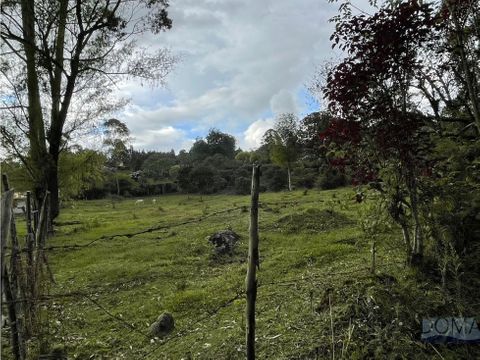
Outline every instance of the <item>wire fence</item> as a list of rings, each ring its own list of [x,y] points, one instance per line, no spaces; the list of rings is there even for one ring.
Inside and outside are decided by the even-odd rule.
[[[100,299],[98,299],[99,295],[105,295],[111,293],[107,288],[102,291],[96,291],[90,292],[80,291],[50,294],[36,299],[40,301],[47,303],[53,300],[64,299],[71,299],[72,302],[77,301],[86,300],[99,310],[128,331],[139,335],[148,341],[148,346],[153,346],[142,355],[145,359],[154,354],[167,344],[188,334],[194,326],[207,320],[223,309],[231,305],[238,300],[244,299],[246,294],[244,290],[238,291],[233,295],[222,301],[214,307],[206,311],[204,315],[199,317],[183,328],[177,330],[167,337],[158,340],[152,345],[150,341],[154,336],[147,332],[139,329],[134,324],[137,319],[126,319],[116,314],[114,309],[109,308],[103,305]],[[258,286],[259,290],[267,288],[283,287],[288,286],[292,286],[297,289],[303,283],[310,285],[315,284],[316,286],[321,285],[328,287],[336,276],[340,276],[358,274],[363,274],[368,275],[370,271],[370,267],[365,267],[349,271],[331,272],[327,274],[305,276],[279,280],[280,281],[262,282],[260,280]],[[31,299],[20,298],[16,302],[30,301]]]
[[[44,294],[32,298],[20,296],[13,300],[7,301],[5,305],[24,303],[35,301],[39,304],[60,300],[66,300],[70,302],[85,300],[102,312],[129,332],[135,333],[148,340],[152,340],[152,335],[134,325],[135,320],[129,321],[116,314],[114,310],[102,304],[101,299],[103,295],[111,294],[111,287],[119,287],[128,288],[128,284],[145,284],[155,279],[155,275],[150,275],[140,279],[136,279],[109,284],[107,288],[93,289],[84,289],[84,291],[76,291],[61,293]],[[176,222],[172,224],[162,224],[146,228],[138,231],[121,233],[101,236],[84,244],[75,244],[60,246],[45,246],[42,251],[72,251],[93,246],[102,242],[122,237],[129,239],[140,235],[201,222],[210,218],[237,211],[246,211],[247,206],[236,206],[193,218]],[[164,346],[169,343],[186,335],[193,326],[206,320],[232,304],[237,300],[245,298],[246,292],[242,289],[224,300],[182,329],[177,330],[169,336],[155,341],[153,346],[143,354],[144,358],[152,356]],[[340,272],[317,276],[307,276],[263,283],[260,281],[258,285],[259,289],[273,287],[296,286],[302,283],[325,282],[326,277],[331,278],[337,275],[343,275],[370,271],[369,267],[347,272]],[[318,201],[280,201],[276,202],[263,202],[259,205],[260,210],[266,209],[270,206],[298,206]],[[15,257],[26,251],[26,249],[20,249],[15,253],[6,255]],[[241,283],[238,288],[242,287]]]
[[[247,211],[247,205],[237,206],[217,211],[197,217],[169,224],[162,224],[146,228],[138,231],[121,233],[101,236],[83,244],[55,245],[44,247],[43,251],[47,252],[54,251],[71,251],[80,250],[102,242],[112,240],[118,238],[130,238],[149,233],[167,230],[174,228],[201,222],[210,218],[216,216],[240,210],[243,211]],[[288,205],[297,206],[314,203],[317,203],[323,200],[307,201],[289,201],[263,202],[259,203],[259,209],[263,211],[266,207],[273,206],[277,206]],[[74,221],[66,224],[71,225],[81,224],[81,221]],[[21,249],[18,253],[22,253],[28,251],[25,249]],[[7,251],[12,248],[6,247]],[[7,254],[6,257],[11,256]]]

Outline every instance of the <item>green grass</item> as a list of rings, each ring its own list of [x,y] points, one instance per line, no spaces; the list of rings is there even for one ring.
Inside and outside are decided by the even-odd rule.
[[[243,294],[248,243],[249,196],[224,196],[170,195],[157,198],[156,204],[146,197],[143,205],[135,205],[135,199],[126,199],[113,205],[109,200],[73,202],[65,205],[58,222],[56,235],[48,241],[50,246],[82,245],[97,240],[91,246],[73,250],[57,250],[49,253],[49,262],[57,283],[48,287],[53,299],[48,303],[49,331],[54,344],[65,347],[71,359],[240,359],[245,357],[244,322],[245,301]],[[259,359],[315,359],[332,358],[331,321],[334,325],[334,346],[337,359],[372,358],[433,358],[438,350],[446,360],[472,354],[469,348],[430,347],[419,341],[419,319],[426,315],[458,315],[450,310],[455,300],[443,294],[436,284],[403,266],[400,234],[395,232],[379,235],[378,276],[369,275],[368,268],[370,263],[369,240],[365,238],[358,224],[358,210],[364,204],[356,204],[352,189],[320,191],[260,194],[260,264],[257,306],[257,353]],[[217,259],[207,239],[213,232],[230,227],[242,237],[234,255]],[[175,319],[175,332],[163,339],[153,339],[146,335],[149,325],[164,311],[171,312]],[[111,235],[129,234],[160,226],[165,228],[131,237]],[[56,294],[88,293],[88,296],[55,297]],[[182,225],[177,224],[202,217],[206,219]],[[231,208],[230,212],[208,215]],[[323,223],[315,226],[315,216]]]

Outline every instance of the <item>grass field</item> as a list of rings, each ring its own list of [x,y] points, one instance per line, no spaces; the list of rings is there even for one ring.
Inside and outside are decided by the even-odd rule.
[[[135,205],[135,199],[126,199],[114,204],[108,200],[73,202],[66,205],[59,218],[56,235],[48,241],[50,246],[88,246],[50,251],[49,261],[56,283],[50,285],[48,291],[52,298],[48,303],[49,326],[45,330],[55,339],[53,345],[65,348],[71,359],[233,359],[245,357],[244,287],[248,241],[249,197],[224,195],[206,196],[172,195],[145,199],[143,204]],[[356,204],[352,188],[333,191],[301,191],[260,194],[260,262],[257,308],[257,353],[259,359],[329,359],[335,351],[335,359],[376,358],[435,358],[439,352],[444,359],[451,359],[478,354],[478,349],[465,347],[451,348],[435,347],[419,342],[422,317],[443,314],[461,303],[442,293],[438,285],[403,266],[400,233],[395,229],[378,236],[377,275],[370,275],[370,241],[361,230],[358,217],[365,205],[375,200],[367,198],[365,204]],[[241,236],[240,244],[232,256],[216,257],[206,237],[229,226]],[[148,335],[149,325],[165,310],[175,317],[175,330],[162,340]]]

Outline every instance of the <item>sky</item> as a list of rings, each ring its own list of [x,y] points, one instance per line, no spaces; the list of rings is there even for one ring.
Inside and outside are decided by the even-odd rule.
[[[319,105],[306,89],[318,68],[326,61],[331,61],[335,56],[329,41],[334,25],[328,21],[337,11],[339,4],[332,4],[325,0],[172,0],[169,10],[173,23],[172,29],[158,35],[148,35],[139,39],[139,44],[150,48],[167,47],[181,59],[167,79],[167,85],[163,88],[155,88],[132,81],[121,83],[117,90],[118,94],[131,99],[130,103],[117,117],[127,124],[132,134],[134,148],[139,149],[163,151],[189,149],[197,137],[204,137],[212,127],[235,136],[239,147],[246,151],[258,147],[262,136],[273,125],[275,115],[284,112],[292,112],[301,117],[319,109]]]

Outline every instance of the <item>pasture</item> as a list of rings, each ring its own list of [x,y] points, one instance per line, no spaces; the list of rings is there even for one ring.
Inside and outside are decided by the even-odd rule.
[[[245,298],[244,294],[248,240],[249,196],[217,195],[171,195],[162,197],[122,200],[114,203],[108,200],[70,202],[66,204],[57,222],[56,235],[49,240],[49,263],[56,283],[48,286],[47,314],[50,323],[45,330],[54,341],[52,345],[64,348],[71,359],[240,359],[245,357]],[[431,358],[438,350],[419,341],[420,319],[428,313],[434,314],[451,305],[454,300],[441,297],[440,289],[402,264],[403,251],[398,229],[390,229],[377,238],[377,275],[370,275],[370,242],[361,229],[361,213],[376,200],[368,197],[362,204],[356,203],[353,188],[330,191],[315,190],[260,194],[260,263],[257,305],[257,351],[259,359],[311,359],[336,358],[382,358],[396,353],[399,358]],[[217,256],[207,238],[216,231],[231,228],[242,237],[233,255]],[[165,338],[153,338],[148,333],[149,325],[165,310],[174,315],[176,329]],[[443,349],[443,358],[452,358],[457,350]]]

